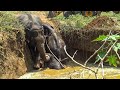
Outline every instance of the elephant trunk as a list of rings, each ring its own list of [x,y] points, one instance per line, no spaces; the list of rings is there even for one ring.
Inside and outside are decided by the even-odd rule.
[[[43,61],[47,61],[46,57],[46,53],[44,45],[45,40],[43,36],[39,36],[35,38],[36,44],[36,48],[40,54],[40,58],[41,57]]]

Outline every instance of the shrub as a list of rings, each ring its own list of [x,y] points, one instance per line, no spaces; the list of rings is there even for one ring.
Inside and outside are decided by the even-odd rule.
[[[15,29],[23,29],[23,26],[21,25],[20,24],[16,18],[15,16],[15,12],[11,11],[0,11],[0,31],[5,31],[3,30],[7,31]]]

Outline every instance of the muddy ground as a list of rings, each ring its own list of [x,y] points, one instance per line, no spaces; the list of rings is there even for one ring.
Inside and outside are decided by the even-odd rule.
[[[81,67],[76,65],[76,64],[73,63],[75,62],[69,62],[69,66],[68,64],[65,69],[58,70],[50,69],[49,68],[45,69],[44,70],[40,69],[36,71],[35,70],[25,74],[19,77],[18,79],[96,79],[95,74],[92,72]],[[107,66],[104,66],[104,79],[120,79],[120,68],[111,67]],[[102,69],[100,68],[97,75],[98,77],[96,78],[100,79],[103,79],[102,74]],[[89,67],[91,67],[91,69],[96,70],[97,68],[95,65],[93,68],[93,64],[88,64]]]

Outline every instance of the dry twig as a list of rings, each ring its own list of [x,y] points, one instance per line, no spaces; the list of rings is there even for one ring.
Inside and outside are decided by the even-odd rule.
[[[94,54],[90,56],[86,61],[84,65],[86,66],[87,62],[100,50],[101,50],[106,43],[107,42],[107,38],[100,48],[93,53]],[[111,30],[109,33],[110,36],[111,32]]]
[[[103,58],[99,58],[101,59],[101,62],[100,62],[96,71],[97,74],[98,72],[98,70],[101,64],[106,57],[109,53],[113,47],[117,42],[117,39],[109,49]]]
[[[64,46],[64,48],[65,52],[70,59],[75,63],[79,65],[84,68],[89,70],[96,74],[96,72],[90,68],[85,66],[86,65],[81,65],[83,64],[79,63],[73,59],[74,58],[70,56],[66,50],[66,46]],[[74,55],[73,54],[73,56],[74,56]]]

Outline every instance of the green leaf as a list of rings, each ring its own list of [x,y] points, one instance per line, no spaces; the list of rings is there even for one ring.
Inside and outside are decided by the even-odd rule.
[[[120,39],[120,35],[115,35],[115,36],[117,40]]]
[[[118,47],[117,46],[113,46],[113,49],[116,53],[118,51]]]
[[[117,59],[116,55],[112,55],[108,56],[108,59],[107,60],[109,61],[109,65],[113,65],[113,66],[117,67]]]
[[[118,50],[119,48],[120,50],[120,43],[118,43],[114,46],[113,47],[114,51],[117,52]]]
[[[95,60],[94,64],[101,60],[101,58],[103,58],[105,56],[106,52],[105,51],[101,51],[97,53],[99,54],[96,56],[96,62]]]
[[[108,37],[105,35],[98,35],[100,36],[92,41],[102,41]]]
[[[115,40],[116,40],[116,37],[113,35],[112,35],[108,37],[110,38],[108,39]]]
[[[120,35],[110,35],[109,38],[109,40],[114,40],[115,41],[119,39],[120,39]]]
[[[109,59],[108,59],[106,60],[105,61],[105,62],[109,62]]]
[[[120,48],[120,43],[117,43],[117,46],[119,50]]]
[[[96,57],[96,61],[93,63],[96,64],[99,60],[100,62],[100,59],[98,55]]]

